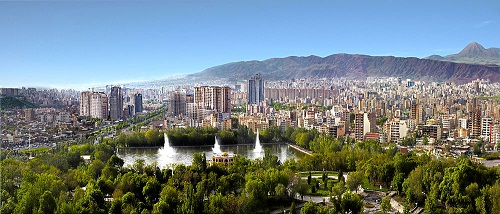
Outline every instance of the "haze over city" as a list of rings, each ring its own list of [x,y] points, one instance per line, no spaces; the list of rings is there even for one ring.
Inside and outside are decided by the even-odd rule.
[[[0,30],[0,44],[2,48],[0,55],[1,87],[19,87],[26,86],[86,89],[91,86],[160,79],[176,75],[195,73],[214,66],[237,61],[260,60],[277,57],[314,55],[325,56],[336,53],[351,53],[384,56],[388,55],[407,57],[412,56],[422,58],[433,54],[446,55],[459,52],[466,44],[475,41],[487,48],[499,46],[498,39],[500,28],[500,1],[465,2],[449,1],[429,1],[407,2],[383,1],[346,2],[336,1],[278,1],[212,1],[90,2],[59,1],[43,2],[0,2]]]

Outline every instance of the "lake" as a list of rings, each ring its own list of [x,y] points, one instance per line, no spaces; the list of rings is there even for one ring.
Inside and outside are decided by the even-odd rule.
[[[131,166],[137,159],[141,159],[145,160],[145,164],[150,164],[156,161],[161,169],[167,168],[171,168],[172,165],[181,164],[190,165],[192,162],[193,154],[201,152],[205,153],[207,160],[211,158],[214,155],[213,146],[203,146],[201,147],[175,147],[153,148],[122,148],[118,150],[118,156],[124,160],[126,166]],[[261,144],[264,149],[269,148],[273,154],[277,156],[280,161],[283,162],[291,158],[297,159],[303,157],[304,154],[285,144]],[[264,151],[258,152],[254,152],[255,145],[248,144],[250,145],[227,145],[229,146],[220,145],[220,150],[229,154],[237,154],[252,159],[262,158],[264,155]]]

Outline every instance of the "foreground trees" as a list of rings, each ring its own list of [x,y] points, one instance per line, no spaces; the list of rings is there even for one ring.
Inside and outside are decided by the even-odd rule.
[[[177,165],[170,169],[163,169],[155,163],[148,164],[140,160],[131,166],[124,166],[124,161],[114,154],[115,148],[120,139],[104,141],[97,145],[91,144],[75,145],[58,149],[56,153],[40,155],[31,160],[25,161],[6,159],[0,162],[2,173],[2,213],[193,213],[265,213],[291,205],[294,198],[310,194],[321,188],[323,195],[329,195],[333,206],[329,207],[307,202],[300,211],[304,213],[358,213],[363,211],[363,198],[355,192],[360,185],[367,189],[385,190],[392,189],[398,192],[408,210],[413,208],[416,204],[430,213],[500,213],[500,188],[498,167],[487,168],[464,157],[457,159],[434,159],[424,154],[399,154],[393,145],[381,145],[374,141],[355,142],[351,139],[335,139],[313,131],[288,129],[286,134],[274,129],[264,133],[263,139],[274,140],[279,133],[284,140],[297,138],[315,152],[312,156],[305,156],[299,160],[287,160],[282,163],[268,150],[262,159],[252,160],[238,156],[230,167],[206,165],[204,154],[195,154],[191,166]],[[313,178],[307,179],[308,171],[324,171],[336,171],[338,179],[330,179],[325,174],[321,179]],[[158,131],[144,132],[145,142],[163,141],[163,134]],[[383,212],[390,210],[390,198],[383,198]],[[239,140],[238,135],[220,134],[223,138]],[[91,155],[91,162],[85,163],[80,155]],[[242,133],[246,128],[240,127]],[[343,175],[348,175],[346,180]]]

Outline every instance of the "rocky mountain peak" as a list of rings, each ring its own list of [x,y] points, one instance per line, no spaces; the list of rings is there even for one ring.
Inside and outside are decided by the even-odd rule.
[[[489,54],[487,50],[480,44],[476,42],[471,42],[473,43],[468,44],[461,52],[457,54],[457,56],[462,57],[485,57],[489,56]]]

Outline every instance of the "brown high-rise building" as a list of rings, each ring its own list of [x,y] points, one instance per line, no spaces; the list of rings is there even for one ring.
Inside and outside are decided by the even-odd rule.
[[[172,92],[170,95],[170,103],[169,112],[174,116],[178,116],[187,114],[186,113],[186,94],[182,91],[177,91],[179,90]]]
[[[229,87],[209,86],[198,86],[194,88],[194,102],[198,107],[202,109],[213,110],[218,113],[231,113],[231,90]]]
[[[29,109],[25,109],[24,111],[25,115],[25,120],[28,121],[33,121],[35,118],[35,113],[34,109],[30,108]]]
[[[354,128],[353,132],[355,136],[355,140],[358,141],[363,141],[366,133],[375,131],[376,124],[375,115],[374,113],[368,113],[358,112],[360,113],[355,113],[354,122]]]
[[[469,122],[470,138],[474,139],[480,137],[481,133],[481,113],[479,109],[477,108],[476,108],[471,112],[469,114],[470,119]]]
[[[353,131],[355,136],[355,140],[358,141],[362,141],[364,138],[364,122],[363,124],[364,118],[364,113],[356,113],[354,119],[354,127]]]
[[[81,93],[80,102],[80,116],[90,116],[90,94],[93,93],[89,91],[85,91]]]
[[[411,108],[410,117],[411,119],[415,119],[416,123],[420,125],[420,124],[424,124],[423,117],[423,115],[422,104],[412,104]]]

